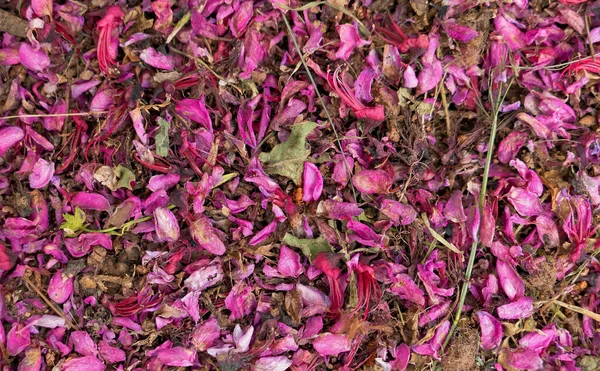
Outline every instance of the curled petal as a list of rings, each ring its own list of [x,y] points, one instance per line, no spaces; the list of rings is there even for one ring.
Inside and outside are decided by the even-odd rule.
[[[307,202],[316,201],[320,198],[323,190],[323,179],[321,173],[317,167],[317,166],[309,162],[304,162],[303,185],[303,201]]]

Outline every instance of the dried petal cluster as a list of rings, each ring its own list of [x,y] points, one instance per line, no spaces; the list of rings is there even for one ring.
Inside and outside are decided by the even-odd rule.
[[[5,370],[128,371],[199,370],[420,370],[435,366],[450,370],[595,370],[600,368],[598,225],[600,201],[600,0],[527,1],[375,0],[304,2],[295,0],[117,1],[30,0],[0,5],[0,90],[0,369]],[[21,20],[28,33],[15,32],[11,23]]]

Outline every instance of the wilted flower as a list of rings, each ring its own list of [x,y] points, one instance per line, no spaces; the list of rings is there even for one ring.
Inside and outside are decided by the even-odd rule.
[[[116,34],[116,30],[121,23],[124,16],[123,11],[117,6],[111,6],[107,11],[105,15],[97,24],[99,34],[97,48],[97,54],[99,69],[105,74],[110,74],[113,66],[116,66],[115,58],[117,57],[118,49],[118,38]]]

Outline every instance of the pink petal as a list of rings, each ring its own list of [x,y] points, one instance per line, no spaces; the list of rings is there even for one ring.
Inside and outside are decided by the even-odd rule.
[[[73,293],[73,285],[74,281],[73,277],[67,277],[59,270],[54,274],[49,283],[48,290],[48,295],[55,303],[61,304],[67,301]]]
[[[340,36],[340,47],[336,53],[336,57],[344,60],[348,60],[351,54],[356,47],[361,47],[370,44],[370,41],[361,40],[358,30],[357,24],[344,24],[339,27],[338,31]]]
[[[323,190],[323,179],[320,171],[315,164],[308,162],[304,162],[303,183],[303,201],[307,202],[316,201],[320,198]]]
[[[387,193],[389,190],[393,182],[393,180],[387,172],[383,170],[364,170],[352,176],[352,184],[356,187],[358,191],[363,192],[368,194]]]
[[[263,357],[256,361],[253,368],[254,371],[285,371],[293,364],[292,360],[284,356],[276,356],[274,357]]]
[[[62,371],[105,371],[106,367],[103,362],[94,356],[84,356],[86,357],[74,358],[69,360],[62,365]]]
[[[503,335],[503,331],[502,324],[498,320],[488,313],[484,311],[479,311],[475,314],[477,314],[480,325],[481,333],[481,344],[482,348],[486,350],[490,350],[496,348],[500,345]]]
[[[22,65],[28,69],[37,72],[41,72],[49,67],[51,63],[49,58],[44,50],[42,49],[35,50],[29,43],[23,42],[19,49],[19,59]]]
[[[341,353],[350,351],[351,347],[351,342],[347,335],[341,334],[336,334],[326,333],[320,335],[313,340],[313,346],[316,351],[323,357],[330,356],[337,356]]]
[[[277,227],[277,221],[275,220],[269,224],[260,231],[249,241],[249,245],[251,246],[255,246],[266,240],[276,229]]]
[[[529,297],[524,297],[519,299],[514,302],[503,305],[497,308],[499,318],[504,319],[517,319],[526,318],[530,317],[533,313],[533,300]]]
[[[173,242],[178,240],[180,236],[180,229],[177,220],[175,216],[168,208],[159,207],[154,210],[154,217],[155,231],[157,236],[157,240],[161,242]]]
[[[172,56],[165,55],[158,52],[150,47],[143,50],[140,54],[140,59],[146,63],[153,67],[170,71],[174,69],[174,62]]]
[[[73,205],[85,210],[86,209],[96,210],[101,211],[105,211],[110,208],[110,204],[108,200],[103,196],[99,194],[95,193],[82,192],[78,192],[72,199],[71,201]]]
[[[303,268],[300,259],[300,255],[286,246],[282,245],[280,249],[280,253],[277,270],[283,275],[287,277],[292,277],[297,278],[303,272]]]
[[[195,242],[202,248],[216,255],[223,255],[226,251],[226,247],[219,236],[217,235],[208,218],[202,216],[190,224],[190,232]]]
[[[515,270],[507,263],[500,259],[497,259],[496,266],[499,278],[500,284],[503,290],[510,299],[513,300],[521,298],[524,294],[525,286],[523,280],[519,276]]]
[[[39,159],[34,166],[33,171],[30,175],[29,178],[30,187],[33,189],[38,189],[46,187],[54,174],[54,163]]]
[[[4,127],[0,129],[0,157],[4,155],[10,148],[19,142],[24,138],[24,132],[21,128],[13,126],[7,126],[9,127]]]

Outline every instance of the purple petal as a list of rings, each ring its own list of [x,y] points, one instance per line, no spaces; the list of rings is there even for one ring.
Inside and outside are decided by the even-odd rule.
[[[176,174],[169,174],[165,175],[160,175],[152,176],[149,181],[147,187],[150,191],[156,192],[160,190],[167,190],[171,188],[177,184],[180,180],[180,176]]]
[[[192,273],[184,282],[184,286],[190,288],[191,290],[202,291],[219,283],[224,277],[223,270],[220,263],[216,264],[212,263],[210,264],[212,265],[200,268]]]
[[[500,143],[497,151],[498,155],[498,158],[501,163],[507,164],[516,157],[519,151],[525,144],[527,140],[527,133],[523,132],[513,131],[506,136]]]
[[[497,15],[494,20],[494,25],[497,32],[504,37],[505,40],[511,51],[516,51],[521,49],[525,47],[525,35],[514,25],[508,21],[505,17],[501,15]]]
[[[457,24],[454,20],[443,23],[443,27],[447,34],[454,39],[458,41],[464,42],[468,42],[472,40],[478,36],[478,32],[468,27]]]
[[[155,354],[157,358],[162,364],[168,366],[183,367],[187,367],[191,366],[195,364],[197,360],[197,352],[194,350],[181,347],[173,347],[175,348],[161,350]]]
[[[220,338],[220,327],[216,318],[212,317],[201,324],[196,327],[193,332],[191,338],[191,342],[195,347],[197,351],[201,352],[205,351],[213,345],[214,341]]]
[[[530,350],[522,349],[518,349],[514,351],[509,350],[505,351],[508,366],[515,368],[513,369],[522,370],[533,371],[542,370],[544,365],[543,361],[540,357],[537,352]]]
[[[374,99],[371,95],[371,88],[375,75],[375,70],[368,68],[363,70],[355,81],[354,88],[355,97],[361,101],[366,103],[370,102]]]
[[[408,225],[412,223],[417,217],[417,213],[413,207],[409,205],[401,203],[397,201],[387,199],[382,202],[381,208],[381,212],[389,218],[391,219],[395,226],[402,225]]]
[[[246,1],[241,4],[237,9],[231,19],[229,23],[232,34],[235,38],[239,38],[245,30],[253,16],[253,1]]]
[[[107,363],[112,364],[126,361],[126,353],[122,349],[115,347],[110,346],[106,341],[102,340],[99,344],[99,351],[100,355]]]
[[[467,219],[463,206],[462,199],[462,192],[457,190],[453,192],[444,208],[443,215],[449,220],[455,223],[464,223]]]

